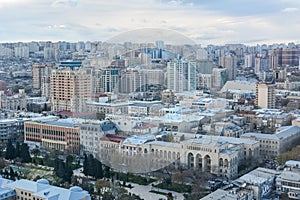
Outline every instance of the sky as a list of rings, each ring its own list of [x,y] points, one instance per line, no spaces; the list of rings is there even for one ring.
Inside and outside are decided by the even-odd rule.
[[[174,31],[189,38],[196,43],[203,45],[214,44],[219,45],[231,43],[240,43],[252,45],[259,44],[286,43],[291,42],[300,43],[300,0],[294,0],[182,0],[0,0],[0,42],[57,41],[106,41],[121,34],[138,29],[160,29]]]

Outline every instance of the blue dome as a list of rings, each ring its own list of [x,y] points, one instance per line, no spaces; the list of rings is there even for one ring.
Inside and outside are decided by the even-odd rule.
[[[49,185],[49,181],[46,179],[41,179],[37,180],[37,183],[41,184],[45,184]]]
[[[81,192],[84,190],[80,187],[78,186],[74,186],[69,189],[69,190],[73,192]]]

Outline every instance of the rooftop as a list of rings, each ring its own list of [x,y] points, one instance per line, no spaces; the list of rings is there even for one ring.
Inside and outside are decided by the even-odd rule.
[[[146,135],[142,135],[136,136],[136,135],[129,137],[128,137],[122,142],[125,143],[134,144],[138,145],[139,144],[143,144],[147,142],[153,141],[155,140],[155,136],[150,134],[144,134]]]
[[[296,126],[284,126],[279,129],[277,133],[273,134],[254,133],[246,133],[241,136],[242,137],[247,137],[251,138],[252,137],[263,139],[267,139],[278,140],[289,137],[296,134],[300,133],[300,127]]]
[[[10,188],[24,190],[29,191],[33,193],[32,196],[34,196],[55,200],[80,200],[85,199],[90,200],[90,196],[88,192],[77,186],[72,187],[69,189],[62,188],[50,185],[47,179],[41,179],[35,182],[36,181],[24,180],[26,179],[22,179],[9,183],[5,185]]]
[[[243,181],[249,184],[254,185],[259,185],[269,181],[275,177],[275,175],[279,175],[277,174],[281,173],[274,170],[265,168],[260,168],[260,167],[246,174],[239,178],[238,177],[238,181]]]

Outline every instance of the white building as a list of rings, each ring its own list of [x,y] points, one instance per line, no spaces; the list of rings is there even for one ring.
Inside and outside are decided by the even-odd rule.
[[[175,92],[191,91],[196,90],[196,63],[190,61],[180,60],[173,60],[167,63],[167,85],[168,89],[172,90]]]
[[[21,179],[7,184],[4,186],[15,190],[16,194],[16,199],[31,200],[91,200],[91,198],[88,192],[77,186],[74,186],[69,189],[67,189],[55,186],[50,185],[48,180],[44,179],[41,179],[35,182],[36,181],[24,180],[26,179]]]
[[[300,127],[298,126],[285,126],[280,128],[279,128],[275,134],[250,133],[246,133],[241,136],[241,138],[250,139],[254,140],[259,141],[260,145],[260,154],[262,158],[273,158],[280,154],[285,152],[291,149],[295,146],[298,145],[298,142],[300,138]]]
[[[276,186],[278,191],[285,192],[287,193],[289,198],[292,199],[300,199],[300,162],[298,161],[287,161],[286,164],[287,167],[284,170],[277,178],[276,181]]]

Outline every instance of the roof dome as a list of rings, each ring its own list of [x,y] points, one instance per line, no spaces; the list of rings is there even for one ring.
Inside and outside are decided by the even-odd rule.
[[[84,190],[80,187],[78,186],[74,186],[72,187],[68,190],[75,192],[81,192]]]
[[[49,181],[46,179],[41,179],[37,180],[37,183],[41,184],[45,184],[49,185]]]

